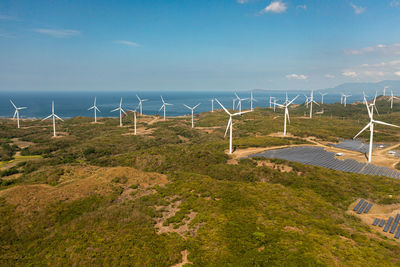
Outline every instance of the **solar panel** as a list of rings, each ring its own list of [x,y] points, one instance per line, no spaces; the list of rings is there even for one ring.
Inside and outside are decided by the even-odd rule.
[[[394,237],[397,239],[399,239],[400,235],[400,227],[398,227],[397,231]]]
[[[389,217],[389,218],[383,230],[385,232],[387,232],[388,231],[391,224],[393,220],[393,217]]]
[[[389,232],[392,234],[394,233],[398,223],[400,219],[400,214],[397,214],[394,221],[392,226]]]
[[[375,219],[372,224],[373,226],[377,226],[378,222],[379,224],[380,219],[376,218]]]
[[[378,226],[381,227],[383,227],[384,223],[385,225],[385,221],[386,220],[382,219],[379,224]]]
[[[361,214],[364,210],[365,208],[368,204],[368,203],[366,200],[362,205],[357,212],[357,214]]]
[[[372,203],[369,203],[366,208],[365,207],[364,213],[368,213],[371,208],[373,205]]]
[[[356,205],[353,210],[353,211],[357,211],[363,203],[364,201],[364,199],[360,199],[360,200]]]

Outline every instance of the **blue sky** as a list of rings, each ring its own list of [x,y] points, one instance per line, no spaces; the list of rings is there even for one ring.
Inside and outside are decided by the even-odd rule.
[[[216,0],[212,1],[190,0],[148,1],[68,0],[47,1],[41,0],[1,0],[0,5],[0,90],[159,90],[238,90],[261,89],[320,89],[334,86],[344,82],[373,82],[388,79],[400,79],[400,0],[362,0],[349,1],[317,0],[266,1],[260,0]]]

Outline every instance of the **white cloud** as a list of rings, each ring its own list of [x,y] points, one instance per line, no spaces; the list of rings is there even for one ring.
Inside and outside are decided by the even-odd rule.
[[[237,3],[242,4],[244,4],[248,2],[250,0],[237,0]]]
[[[342,75],[346,77],[351,77],[353,78],[358,76],[359,75],[355,72],[353,71],[345,71],[341,73],[343,74]]]
[[[365,47],[360,49],[352,50],[345,50],[344,52],[345,54],[356,55],[361,55],[369,53],[380,53],[400,55],[400,43],[396,43],[389,45],[379,44],[375,46]]]
[[[273,1],[260,12],[261,13],[284,13],[287,9],[287,7],[285,3],[279,0],[277,1]]]
[[[357,6],[352,3],[350,3],[350,5],[353,9],[355,14],[359,15],[360,14],[364,13],[366,9],[365,7]]]
[[[297,74],[290,74],[286,75],[286,78],[291,79],[306,80],[308,77],[306,75],[300,74],[301,75]]]
[[[4,15],[0,15],[0,20],[11,21],[17,21],[18,19],[12,16]]]
[[[396,76],[400,76],[400,71],[398,71],[394,73]]]
[[[335,77],[335,76],[331,74],[325,74],[324,77],[330,79],[336,78]]]
[[[76,30],[64,29],[49,29],[37,28],[39,29],[34,29],[33,31],[38,33],[51,36],[57,38],[67,38],[79,35],[81,34],[81,32]]]
[[[303,5],[297,5],[296,8],[299,9],[307,10],[307,6],[305,4]]]
[[[137,43],[129,41],[123,40],[119,40],[115,41],[116,43],[125,45],[134,47],[138,47],[139,45]]]
[[[400,1],[396,0],[394,0],[390,2],[390,6],[393,7],[399,7],[400,5]]]

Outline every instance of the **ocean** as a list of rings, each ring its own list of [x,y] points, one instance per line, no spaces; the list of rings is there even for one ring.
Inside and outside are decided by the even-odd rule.
[[[69,118],[79,116],[93,117],[93,112],[87,109],[93,105],[94,97],[97,97],[97,105],[100,110],[99,117],[115,117],[120,116],[118,112],[111,113],[110,111],[118,107],[121,96],[123,99],[123,109],[128,110],[133,110],[137,108],[138,103],[137,94],[143,99],[149,99],[143,103],[143,113],[147,115],[162,114],[159,110],[162,104],[160,97],[161,94],[165,101],[173,105],[167,107],[167,116],[178,116],[190,114],[191,111],[183,105],[194,106],[201,102],[199,107],[195,109],[195,113],[205,112],[211,110],[211,99],[216,98],[227,108],[231,109],[234,96],[234,92],[220,91],[157,91],[129,92],[130,91],[115,92],[31,92],[33,91],[7,92],[0,92],[0,117],[12,117],[14,113],[14,109],[10,103],[10,99],[19,107],[27,107],[27,109],[20,111],[21,118],[43,118],[51,114],[51,101],[54,100],[55,104],[55,113],[62,118]],[[253,95],[257,102],[253,102],[255,107],[265,107],[269,106],[269,96],[277,97],[277,103],[282,103],[285,99],[285,92],[271,91],[255,91]],[[310,91],[288,91],[289,100],[299,95],[295,102],[297,104],[304,103],[305,99],[304,94],[309,95]],[[329,94],[324,96],[324,103],[331,103],[340,102],[340,94]],[[348,98],[347,103],[351,103],[362,100],[362,95],[355,95]],[[250,91],[236,93],[242,98],[250,98]],[[242,110],[250,108],[250,101],[242,101]],[[319,93],[314,93],[314,100],[320,103],[321,97]],[[214,101],[214,109],[220,109],[218,103]]]

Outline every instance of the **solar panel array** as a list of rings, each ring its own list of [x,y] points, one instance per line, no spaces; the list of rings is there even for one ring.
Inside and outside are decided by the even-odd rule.
[[[363,153],[367,153],[369,149],[369,144],[362,143],[360,140],[352,140],[340,139],[341,142],[337,144],[327,144],[329,145],[338,148],[355,151]],[[376,145],[374,143],[373,148],[374,148],[378,145]]]
[[[266,151],[265,152],[251,155],[250,157],[260,157],[281,159],[298,162],[310,165],[323,167],[340,171],[370,175],[384,176],[392,178],[400,178],[400,173],[387,167],[383,167],[368,163],[361,163],[351,159],[340,160],[335,157],[333,152],[328,152],[321,147],[307,146],[301,146],[297,147],[293,147]]]
[[[371,203],[369,203],[363,199],[360,199],[360,200],[356,205],[353,210],[354,211],[358,213],[356,214],[367,213],[368,213],[371,208],[373,204]]]
[[[396,214],[396,216],[395,218],[391,217],[386,221],[383,219],[375,218],[372,224],[373,226],[377,226],[382,227],[385,225],[384,229],[383,227],[383,232],[388,232],[391,234],[395,234],[394,238],[399,239],[400,237],[400,225],[399,227],[400,219],[400,214]],[[379,222],[379,226],[378,224]],[[397,228],[397,232],[396,230]]]

